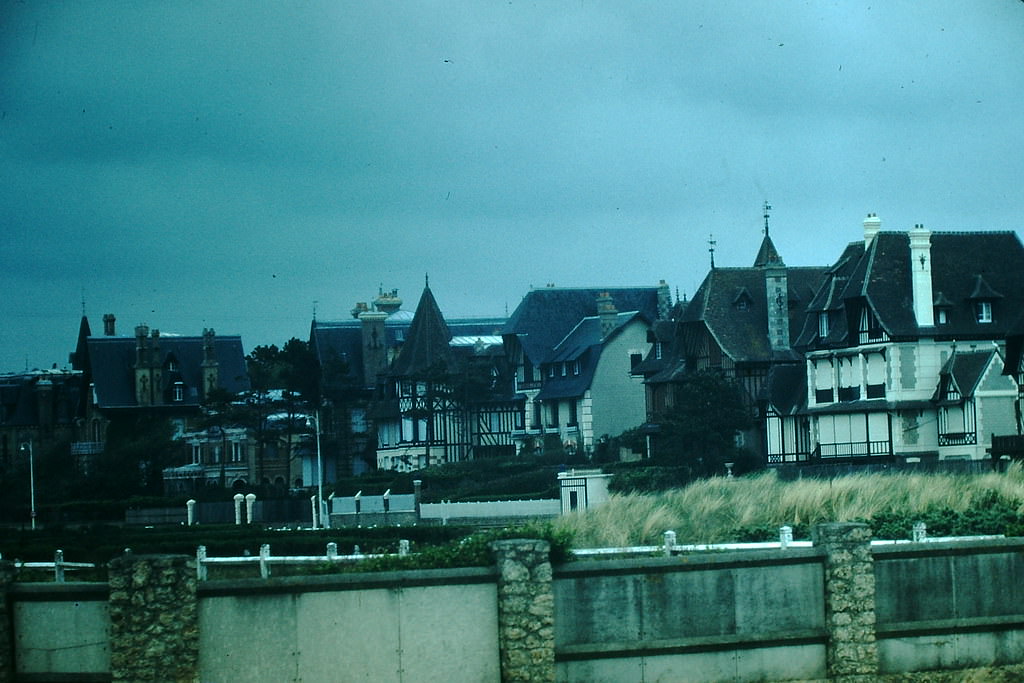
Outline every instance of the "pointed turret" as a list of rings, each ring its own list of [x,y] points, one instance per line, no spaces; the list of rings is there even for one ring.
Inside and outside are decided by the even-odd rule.
[[[450,366],[450,344],[451,334],[429,286],[425,286],[407,334],[406,340],[392,367],[392,374],[404,376],[422,374]]]

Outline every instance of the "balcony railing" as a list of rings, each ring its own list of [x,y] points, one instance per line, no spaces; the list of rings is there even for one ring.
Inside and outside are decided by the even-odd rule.
[[[104,449],[104,442],[73,442],[71,445],[71,455],[93,455],[102,453]]]
[[[861,457],[875,457],[892,455],[889,441],[885,440],[876,441],[833,443],[820,443],[817,449],[818,456],[823,459]]]
[[[965,432],[961,433],[953,433],[939,434],[938,440],[940,446],[954,446],[975,445],[977,442],[977,436],[975,432]]]

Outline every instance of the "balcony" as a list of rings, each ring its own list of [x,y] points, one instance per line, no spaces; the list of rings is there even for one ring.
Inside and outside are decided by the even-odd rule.
[[[892,455],[890,444],[887,440],[876,441],[833,443],[820,443],[816,450],[817,457],[823,460],[827,459],[848,458],[881,457]]]
[[[975,432],[964,432],[960,433],[953,433],[939,434],[938,440],[940,446],[956,446],[975,445],[977,442],[977,436]]]
[[[105,442],[73,442],[71,445],[71,454],[76,456],[87,455],[95,455],[103,452]]]

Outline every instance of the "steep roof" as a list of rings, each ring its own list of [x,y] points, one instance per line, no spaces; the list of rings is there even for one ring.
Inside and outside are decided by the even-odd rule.
[[[97,404],[100,408],[126,408],[137,407],[135,391],[135,376],[134,371],[136,343],[135,337],[117,336],[100,336],[87,339],[88,356]],[[160,363],[165,364],[171,355],[176,360],[180,377],[186,388],[184,401],[174,404],[178,407],[198,406],[201,400],[202,381],[203,337],[168,336],[159,337]],[[250,386],[240,336],[215,336],[214,351],[218,363],[219,381],[223,388],[234,393],[247,391]]]
[[[611,297],[617,311],[637,311],[648,321],[658,320],[658,287],[604,288],[561,288],[547,287],[532,290],[526,294],[509,319],[502,334],[516,336],[526,354],[535,365],[546,361],[551,350],[583,319],[597,314],[597,297],[606,291]]]
[[[1024,306],[1024,247],[1015,233],[1007,232],[932,232],[930,245],[933,304],[945,308],[947,322],[927,329],[928,334],[947,338],[968,339],[1003,338],[1011,329],[1019,310]],[[914,316],[909,236],[907,232],[879,232],[868,247],[851,245],[834,267],[825,288],[820,289],[809,311],[814,317],[821,311],[830,310],[850,313],[831,317],[832,328],[827,339],[817,343],[825,345],[842,345],[848,343],[850,325],[856,325],[847,302],[867,300],[883,329],[893,338],[913,338],[923,333]],[[990,301],[993,307],[993,321],[986,323],[977,322],[974,306],[978,300]],[[809,315],[799,341],[806,344],[815,343],[816,325]]]
[[[989,349],[978,351],[955,351],[945,363],[940,374],[940,381],[933,399],[940,401],[944,398],[942,394],[947,381],[951,381],[963,397],[973,396],[986,370],[997,353],[995,349]]]
[[[442,368],[450,368],[452,358],[449,343],[452,337],[451,333],[428,285],[424,289],[409,329],[407,338],[391,368],[391,374],[398,376],[409,376],[423,374]]]
[[[630,323],[637,320],[646,323],[646,319],[637,311],[617,313],[614,327],[606,337],[602,337],[601,319],[597,316],[590,316],[580,321],[567,336],[555,346],[546,362],[553,363],[578,363],[579,369],[578,375],[571,370],[562,375],[560,370],[554,377],[547,377],[537,398],[541,400],[581,396],[591,385],[604,345],[613,339]]]
[[[724,353],[737,362],[764,362],[796,358],[792,351],[773,352],[768,334],[768,305],[764,269],[759,267],[746,268],[715,268],[710,271],[685,310],[681,320],[684,324],[704,323],[721,347]],[[788,304],[791,339],[795,338],[803,321],[805,308],[812,298],[812,293],[825,278],[827,269],[822,267],[787,267]]]
[[[758,252],[753,265],[756,268],[763,267],[770,264],[782,264],[782,260],[775,246],[769,236],[765,235]]]
[[[794,415],[806,404],[806,386],[807,378],[806,369],[803,364],[779,364],[770,367],[763,389],[763,398],[779,415]]]

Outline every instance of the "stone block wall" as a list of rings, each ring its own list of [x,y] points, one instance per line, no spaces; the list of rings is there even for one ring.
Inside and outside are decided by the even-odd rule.
[[[199,679],[198,662],[198,604],[196,594],[197,577],[195,559],[187,556],[135,556],[129,553],[112,561],[109,566],[109,610],[111,625],[111,664],[113,681],[190,683]]]

